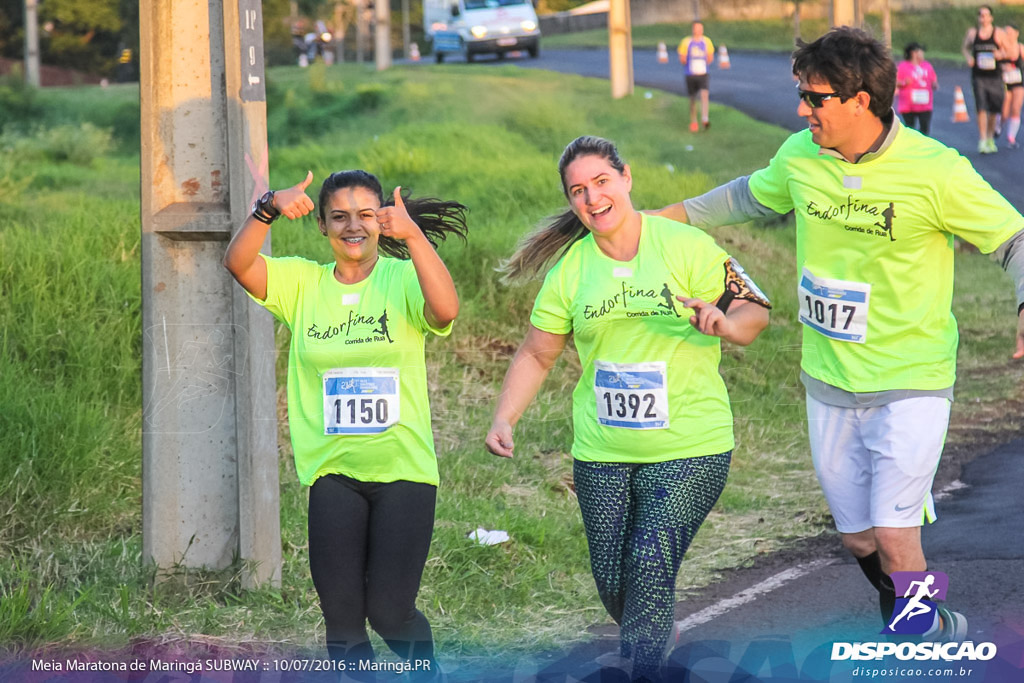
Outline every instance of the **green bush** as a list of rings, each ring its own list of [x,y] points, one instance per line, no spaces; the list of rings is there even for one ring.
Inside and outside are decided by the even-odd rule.
[[[387,91],[384,87],[378,84],[361,84],[356,89],[355,106],[355,110],[361,113],[375,110],[383,104]]]
[[[113,135],[110,129],[96,127],[91,123],[86,122],[77,125],[71,124],[60,125],[50,128],[36,128],[26,135],[6,131],[0,138],[0,148],[12,157],[20,161],[34,161],[45,160],[55,162],[65,162],[82,166],[89,166],[97,159],[106,155],[113,148]]]
[[[13,124],[22,125],[37,119],[43,112],[43,107],[38,99],[36,90],[25,86],[12,78],[8,83],[0,84],[0,132]]]
[[[9,155],[3,154],[0,158],[0,205],[13,206],[21,203],[23,191],[32,183],[32,176],[18,174],[15,168],[16,162]]]

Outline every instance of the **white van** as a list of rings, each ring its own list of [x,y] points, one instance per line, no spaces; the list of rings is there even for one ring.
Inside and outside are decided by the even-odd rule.
[[[536,13],[530,0],[424,0],[424,31],[433,38],[433,49],[436,61],[441,64],[447,54],[464,54],[466,60],[472,62],[477,54],[491,53],[503,58],[508,51],[525,51],[533,58],[538,57],[540,33]]]

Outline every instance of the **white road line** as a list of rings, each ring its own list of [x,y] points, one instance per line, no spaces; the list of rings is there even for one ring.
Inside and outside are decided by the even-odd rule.
[[[682,633],[712,620],[738,607],[754,600],[761,595],[772,591],[790,582],[814,571],[835,563],[837,559],[823,559],[785,570],[743,591],[732,597],[725,599],[675,623],[677,633]]]

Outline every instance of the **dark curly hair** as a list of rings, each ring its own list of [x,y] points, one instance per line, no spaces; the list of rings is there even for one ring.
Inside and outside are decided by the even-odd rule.
[[[864,30],[845,26],[834,28],[813,42],[796,41],[797,48],[793,53],[793,74],[806,81],[824,81],[844,100],[854,97],[861,90],[870,96],[869,110],[880,119],[892,109],[893,97],[896,85],[896,68],[889,50]]]
[[[466,219],[467,207],[455,201],[447,201],[430,197],[412,198],[403,191],[402,197],[409,215],[435,248],[452,233],[465,242],[468,231]],[[333,173],[324,180],[318,196],[318,214],[321,221],[326,221],[325,208],[331,195],[339,189],[360,187],[368,190],[376,195],[382,207],[394,205],[393,197],[385,196],[380,182],[377,177],[363,170],[345,170]],[[378,240],[378,248],[387,255],[402,259],[409,259],[409,253],[405,242],[381,235]]]

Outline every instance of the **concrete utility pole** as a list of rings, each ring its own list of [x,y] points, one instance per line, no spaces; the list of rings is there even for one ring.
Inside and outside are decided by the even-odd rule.
[[[410,4],[409,0],[401,0],[402,42],[402,54],[407,60],[410,56],[411,31],[409,21]]]
[[[37,88],[41,86],[40,71],[40,60],[37,5],[39,0],[25,0],[25,52],[24,59],[26,85]]]
[[[831,21],[834,26],[855,26],[855,17],[854,0],[832,0],[832,4]]]
[[[634,89],[634,79],[632,57],[631,24],[629,0],[611,0],[608,19],[609,33],[610,75],[612,98],[617,99],[633,94]]]
[[[391,67],[392,63],[391,36],[391,13],[389,0],[376,0],[375,5],[375,62],[377,71],[382,71]]]
[[[251,202],[268,187],[268,170],[261,0],[141,0],[141,146],[143,350],[143,557],[168,578],[178,567],[224,569],[240,558],[244,587],[281,583],[281,557],[274,365],[275,351],[272,320],[242,292],[221,264],[227,241],[249,213]]]
[[[344,62],[344,44],[346,31],[345,10],[343,2],[336,2],[334,7],[333,18],[333,25],[335,41],[335,62],[340,63]]]

